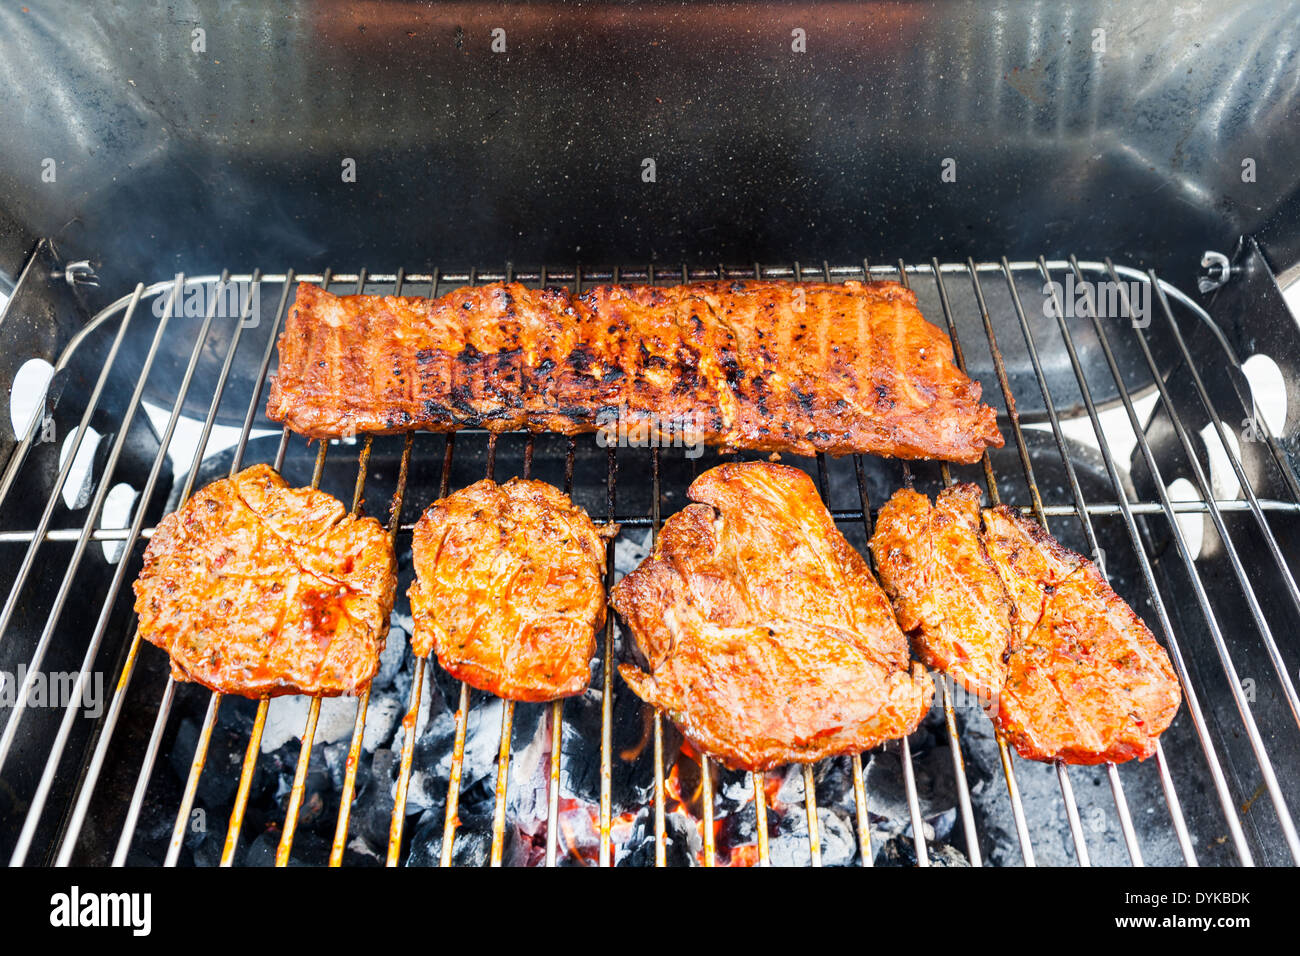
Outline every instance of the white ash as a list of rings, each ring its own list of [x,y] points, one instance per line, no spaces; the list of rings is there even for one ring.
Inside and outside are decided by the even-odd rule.
[[[652,534],[649,528],[642,531],[625,531],[614,543],[614,566],[618,577],[628,574],[638,566],[652,551]]]

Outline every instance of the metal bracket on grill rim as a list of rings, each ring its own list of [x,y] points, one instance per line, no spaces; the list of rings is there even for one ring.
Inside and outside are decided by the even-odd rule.
[[[1207,251],[1201,257],[1200,264],[1202,271],[1198,278],[1198,289],[1203,294],[1209,293],[1223,286],[1230,278],[1233,272],[1228,257],[1217,251]]]

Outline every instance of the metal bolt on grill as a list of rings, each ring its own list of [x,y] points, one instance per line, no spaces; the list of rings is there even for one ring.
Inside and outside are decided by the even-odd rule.
[[[817,279],[897,278],[938,306],[924,312],[948,330],[959,366],[985,381],[986,400],[998,406],[1010,438],[1005,452],[969,467],[863,459],[809,461],[826,504],[846,533],[871,535],[875,487],[978,480],[991,503],[1011,502],[1062,539],[1074,534],[1094,557],[1116,540],[1135,575],[1117,588],[1142,611],[1171,655],[1185,698],[1176,726],[1144,767],[1055,768],[1055,805],[1030,812],[1021,778],[1029,769],[999,737],[993,740],[1015,853],[1026,866],[1066,833],[1074,862],[1090,865],[1090,812],[1081,811],[1081,798],[1105,784],[1128,862],[1143,865],[1142,832],[1165,831],[1187,866],[1207,856],[1251,865],[1270,834],[1300,863],[1300,842],[1274,758],[1300,728],[1294,654],[1277,639],[1278,604],[1300,612],[1300,593],[1274,523],[1300,517],[1300,483],[1276,437],[1257,421],[1265,470],[1245,457],[1223,423],[1254,412],[1239,391],[1239,408],[1217,408],[1209,379],[1238,361],[1218,335],[1213,358],[1193,338],[1214,323],[1190,298],[1150,273],[1072,257],[1067,260],[820,266]],[[102,716],[84,717],[78,704],[101,656],[115,646],[129,571],[152,532],[145,519],[187,408],[207,406],[191,457],[172,466],[184,479],[171,507],[191,496],[227,403],[237,409],[228,474],[241,469],[262,412],[275,343],[296,280],[353,290],[437,295],[457,285],[507,279],[540,284],[634,281],[654,284],[706,278],[805,278],[808,269],[793,267],[567,270],[408,274],[182,276],[136,289],[98,314],[68,346],[57,368],[71,367],[91,338],[112,336],[57,474],[30,530],[5,531],[0,544],[15,568],[0,613],[0,642],[33,597],[42,549],[68,546],[61,578],[0,737],[0,781],[21,792],[21,822],[5,851],[10,862],[180,862],[198,802],[228,815],[219,863],[237,862],[272,701],[260,699],[238,765],[212,765],[221,709],[235,705],[210,692],[196,735],[183,753],[175,712],[181,693],[209,693],[167,679],[155,700],[131,695],[142,660],[139,629],[123,633],[111,699]],[[631,694],[613,678],[619,631],[610,611],[590,696],[599,710],[599,737],[575,740],[574,702],[539,705],[544,754],[528,772],[544,783],[544,827],[535,833],[543,862],[619,862],[622,838],[643,824],[650,863],[665,865],[682,816],[701,841],[694,861],[772,864],[774,838],[802,802],[803,862],[821,866],[833,813],[818,804],[819,767],[744,776],[723,771],[701,755],[673,753],[674,732],[659,711],[648,715],[642,742],[652,756],[652,774],[635,796],[616,793],[616,764],[636,759],[615,749],[615,699]],[[1008,850],[981,826],[975,803],[989,801],[988,780],[969,780],[972,726],[993,737],[987,718],[964,711],[950,682],[941,681],[935,727],[951,754],[947,767],[918,763],[907,737],[880,749],[897,760],[905,819],[884,834],[873,801],[872,754],[849,756],[840,768],[851,806],[852,861],[870,867],[885,841],[902,836],[919,866],[952,860],[931,846],[920,778],[950,773],[956,817],[945,840],[972,866]],[[362,511],[377,449],[401,443],[388,501],[388,528],[405,573],[409,571],[410,514],[429,502],[409,500],[417,480],[449,493],[458,460],[481,449],[487,477],[496,477],[503,441],[522,438],[522,475],[532,477],[545,437],[468,433],[322,442],[315,453],[311,485],[320,486],[329,458],[357,455],[351,510]],[[464,682],[456,689],[449,753],[423,753],[419,741],[437,670],[402,647],[412,671],[390,785],[378,776],[364,786],[391,795],[383,862],[396,866],[410,855],[408,811],[414,775],[447,764],[437,860],[449,866],[456,858],[475,696]],[[212,296],[168,408],[154,409],[157,448],[128,528],[105,528],[98,520],[180,298],[196,287],[225,288],[247,283],[253,293],[232,324]],[[563,490],[572,494],[577,477],[604,494],[594,519],[624,525],[620,539],[607,544],[606,586],[615,584],[617,547],[635,529],[656,539],[666,507],[680,507],[684,487],[658,447],[622,487],[648,488],[648,509],[620,513],[619,476],[627,450],[589,454],[584,439],[563,438]],[[27,693],[55,639],[85,649],[81,666],[38,775],[12,777],[4,771],[30,718]],[[135,381],[80,525],[60,526],[62,493],[103,396],[125,376]],[[308,703],[274,854],[276,866],[305,859],[294,851],[316,753],[323,701]],[[343,864],[352,836],[371,695],[360,694],[342,762],[328,864]],[[509,841],[517,707],[501,703],[486,863],[502,865]],[[90,633],[69,633],[59,622],[79,588],[91,542],[123,544]],[[1197,447],[1189,413],[1212,423],[1241,494],[1219,497]],[[166,812],[170,835],[141,837],[141,816],[157,802],[169,764],[184,780]],[[0,476],[0,505],[10,498],[38,444],[39,415]],[[1209,580],[1184,523],[1208,519],[1226,570]],[[577,751],[599,764],[590,808],[566,789],[566,767]],[[597,837],[593,861],[578,851],[561,818],[574,805],[589,813]],[[753,839],[721,850],[717,808],[725,793]],[[164,302],[138,370],[122,368],[118,353]],[[101,785],[110,770],[132,781],[125,807],[102,812]],[[1261,555],[1275,569],[1282,593],[1259,594],[1245,558]],[[1163,805],[1130,803],[1131,773],[1152,776]],[[232,368],[257,367],[251,394],[226,402]],[[1135,443],[1131,467],[1114,449],[1114,414]],[[1255,701],[1265,693],[1289,719],[1261,726]],[[1174,496],[1166,479],[1175,467],[1192,481],[1196,496]],[[278,470],[301,441],[282,430],[272,461]],[[94,720],[83,754],[67,753],[75,724]],[[1082,457],[1071,424],[1083,424],[1095,440],[1095,460]],[[1141,405],[1151,401],[1165,431],[1161,455]],[[1017,377],[1003,353],[1011,339],[1033,377]],[[277,301],[269,327],[250,322],[254,302]],[[696,793],[688,797],[678,771],[683,760],[698,767]],[[1226,618],[1220,600],[1228,589],[1245,605],[1245,616]],[[1096,285],[1119,290],[1117,316],[1097,302]],[[121,743],[127,721],[148,729],[141,747]],[[1270,669],[1243,673],[1244,641]],[[1183,802],[1190,792],[1207,816],[1188,820]],[[1150,297],[1151,316],[1139,316],[1131,290]],[[199,794],[214,779],[225,805]],[[1061,292],[1065,282],[1083,291],[1077,305]],[[129,766],[117,767],[115,746],[129,750]],[[211,378],[210,400],[190,390]],[[1036,289],[1043,322],[1024,295]],[[837,490],[857,499],[845,509]],[[1206,636],[1191,648],[1188,630]]]

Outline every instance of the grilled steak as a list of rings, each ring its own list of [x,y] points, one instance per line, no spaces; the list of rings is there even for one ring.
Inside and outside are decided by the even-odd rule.
[[[1182,693],[1168,656],[1133,610],[1110,588],[1092,562],[1062,547],[1043,528],[1004,506],[983,512],[987,549],[1017,608],[1015,641],[1007,660],[1007,673],[999,704],[999,725],[1024,757],[1087,764],[1147,757],[1154,753],[1157,737],[1170,725],[1179,707]]]
[[[654,435],[739,449],[837,454],[864,452],[897,457],[977,461],[986,447],[1002,445],[994,410],[980,402],[981,388],[954,365],[948,337],[921,316],[913,293],[895,282],[802,283],[733,280],[668,287],[602,285],[575,296],[566,289],[531,290],[516,282],[465,288],[434,299],[356,295],[339,297],[310,284],[300,284],[279,343],[279,364],[266,414],[301,434],[321,438],[350,434],[484,427],[493,431],[524,429],[570,434],[615,428],[618,421]]]
[[[926,664],[947,673],[984,702],[994,703],[1003,685],[1003,656],[1012,640],[1012,605],[982,542],[979,509],[980,491],[974,484],[961,484],[940,492],[933,507],[926,496],[907,489],[898,491],[881,510],[870,544],[883,585],[893,600],[899,624],[912,638],[913,649]]]
[[[901,490],[881,511],[872,545],[882,577],[895,601],[899,616],[927,660],[962,681],[996,694],[996,723],[1022,757],[1088,765],[1148,757],[1177,712],[1182,696],[1169,658],[1140,619],[1107,584],[1093,563],[1061,546],[1046,530],[1005,506],[983,511],[981,531],[978,488],[963,484],[941,493],[933,509],[924,496]],[[1005,643],[1006,653],[993,653]]]
[[[141,636],[168,651],[175,679],[196,682],[222,693],[256,697],[299,693],[326,696],[359,692],[376,675],[389,624],[396,582],[395,563],[388,534],[374,519],[348,516],[339,500],[314,489],[291,489],[271,467],[256,465],[198,491],[180,510],[163,518],[146,550],[143,569],[134,586]]]
[[[413,649],[422,658],[434,651],[444,669],[473,686],[512,700],[542,702],[583,693],[590,680],[590,663],[596,651],[596,632],[605,620],[604,564],[605,539],[617,533],[617,525],[596,529],[585,511],[548,483],[515,478],[502,485],[486,479],[435,502],[424,512],[414,532],[413,557],[417,577],[409,592],[414,620]]]
[[[665,711],[694,745],[734,769],[758,770],[866,750],[912,732],[930,706],[934,689],[922,666],[911,662],[906,641],[866,563],[840,534],[807,474],[786,466],[754,462],[718,466],[695,479],[687,493],[694,502],[666,521],[653,554],[611,591],[612,604],[627,621],[646,668],[624,663],[619,672],[638,697]]]

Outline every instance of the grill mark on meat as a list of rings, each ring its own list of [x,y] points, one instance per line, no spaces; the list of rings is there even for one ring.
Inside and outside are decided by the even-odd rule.
[[[979,402],[980,388],[953,365],[947,337],[919,315],[912,294],[893,283],[800,284],[803,311],[796,313],[794,287],[786,282],[736,280],[671,287],[594,286],[577,297],[562,289],[540,292],[516,283],[464,288],[435,299],[335,295],[302,283],[280,339],[280,365],[271,387],[267,416],[310,438],[338,437],[348,430],[375,433],[424,428],[442,432],[472,425],[579,433],[596,429],[596,409],[616,404],[634,415],[697,420],[705,426],[699,439],[721,447],[806,454],[868,452],[903,457],[975,462],[987,446],[1001,447],[994,410]]]

